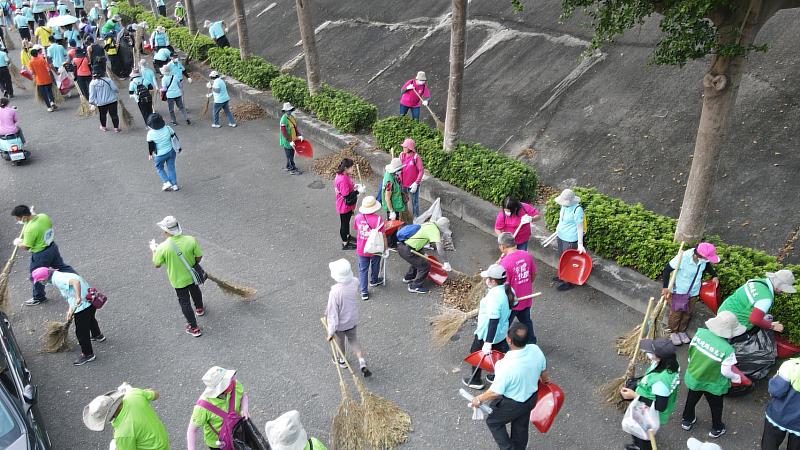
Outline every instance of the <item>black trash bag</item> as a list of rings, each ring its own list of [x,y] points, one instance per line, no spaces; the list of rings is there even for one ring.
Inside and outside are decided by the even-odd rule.
[[[261,434],[258,429],[249,418],[242,418],[233,429],[234,450],[272,450],[269,444]]]
[[[734,348],[737,361],[736,367],[749,378],[754,381],[766,378],[771,368],[777,360],[777,350],[775,338],[773,331],[759,328],[758,331],[740,336],[731,340],[731,344]]]

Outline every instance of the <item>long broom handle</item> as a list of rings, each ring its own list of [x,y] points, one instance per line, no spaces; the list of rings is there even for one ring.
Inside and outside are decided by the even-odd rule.
[[[655,435],[654,431],[652,429],[648,429],[648,436],[649,436],[652,449],[653,450],[658,450],[658,448],[656,444]]]
[[[434,264],[440,267],[443,267],[443,264],[440,262],[425,255],[414,250],[410,250],[412,254],[421,257],[425,259],[430,263]]]
[[[356,164],[356,168],[357,174],[359,181],[360,184],[363,184],[363,180],[361,175],[360,168],[358,164]]]
[[[341,349],[335,337],[329,341],[335,348],[340,356],[344,359],[347,368],[350,372],[353,377],[356,377],[356,375],[345,355],[344,351]],[[327,334],[328,323],[325,317],[321,317],[320,320]]]
[[[645,328],[651,312],[654,300],[654,297],[650,297],[643,321],[640,329],[639,338],[635,345],[634,351],[632,354],[631,360],[626,370],[626,377],[632,376],[636,366],[636,361],[640,346],[641,339],[644,337],[645,332]]]
[[[477,316],[479,312],[478,308],[472,310],[465,313],[466,314],[466,318],[467,320]],[[533,298],[541,296],[542,294],[541,292],[537,292],[517,299],[517,301],[530,299]]]
[[[424,105],[431,115],[435,118],[437,122],[441,122],[441,121],[428,105]],[[416,90],[415,88],[411,89],[417,96],[421,101],[425,101],[421,96]]]

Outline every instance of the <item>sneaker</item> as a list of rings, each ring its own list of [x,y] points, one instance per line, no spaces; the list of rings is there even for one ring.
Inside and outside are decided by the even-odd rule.
[[[52,105],[52,110],[57,110],[58,108],[58,107],[54,102]]]
[[[671,333],[670,335],[670,339],[672,343],[674,346],[678,346],[682,345],[682,341],[680,336],[679,333]]]
[[[575,285],[565,282],[563,282],[559,285],[558,285],[556,289],[559,291],[566,291],[574,288],[576,286]]]
[[[115,128],[112,130],[116,133],[119,133],[120,132],[120,128]]]
[[[550,279],[555,282],[561,281],[559,276],[554,276]]]
[[[98,335],[100,336],[94,337],[90,337],[91,341],[100,342],[102,342],[106,340],[106,337],[102,334]]]
[[[403,282],[407,284],[412,282],[414,278],[407,278],[404,276],[402,280]]]
[[[81,354],[81,355],[77,360],[73,362],[73,365],[78,366],[83,365],[96,359],[96,356],[93,354],[88,356]]]
[[[687,333],[683,332],[678,333],[678,334],[682,343],[684,344],[688,344],[691,342],[691,338],[689,337]]]
[[[103,126],[101,126],[99,127],[101,131],[106,132],[108,130],[107,127]]]
[[[187,125],[191,125],[191,121],[190,119],[186,119],[186,123]]]
[[[26,300],[24,303],[25,306],[33,306],[47,301],[49,299],[45,298],[40,299],[33,298]]]
[[[354,244],[355,243],[349,242],[345,244],[342,244],[342,250],[354,250],[358,247]]]
[[[495,375],[493,374],[487,374],[486,377],[486,381],[490,384],[492,384],[495,378]]]
[[[232,128],[236,128],[238,125],[235,123],[232,124],[230,123],[227,125]]]
[[[476,380],[471,377],[466,377],[462,379],[462,384],[472,389],[480,390],[484,390],[485,386],[480,380]]]
[[[722,428],[717,430],[711,430],[708,434],[708,436],[715,439],[720,437],[721,436],[726,433],[726,428],[723,423]]]
[[[195,308],[195,312],[197,316],[204,316],[205,314],[205,309],[203,308]]]
[[[382,278],[378,278],[377,280],[373,282],[369,282],[369,286],[372,287],[374,287],[379,286],[384,284],[384,279]]]
[[[683,430],[690,431],[697,420],[696,416],[692,421],[689,421],[685,419],[684,418],[681,422],[681,427]]]
[[[366,378],[371,377],[372,373],[367,367],[362,367],[361,370],[362,373],[365,379]]]
[[[162,185],[162,191],[166,191],[170,190],[172,186],[170,182],[164,182]]]
[[[48,113],[49,112],[53,112],[53,108],[52,107],[48,107],[50,108],[47,108]]]
[[[303,172],[297,169],[293,169],[295,170],[291,170],[290,173],[292,175],[301,175]]]
[[[172,121],[171,124],[176,126],[178,125],[177,121]]]
[[[212,124],[211,127],[214,128],[220,128],[222,127],[218,124]]]
[[[202,335],[202,333],[199,327],[193,327],[187,324],[185,330],[187,334],[189,334],[194,337],[198,337]]]
[[[408,289],[409,292],[414,293],[422,294],[426,294],[430,291],[428,289],[422,286],[420,286],[414,287],[409,284]]]
[[[172,185],[170,189],[173,191],[177,191],[181,188],[177,185]]]
[[[365,301],[369,300],[369,294],[367,293],[361,293],[361,298],[364,302]]]
[[[345,369],[347,368],[347,363],[345,359],[340,357],[334,361],[334,362],[339,365],[340,368]]]

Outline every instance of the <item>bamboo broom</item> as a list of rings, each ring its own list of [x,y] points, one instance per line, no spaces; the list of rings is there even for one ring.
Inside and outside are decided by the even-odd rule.
[[[343,358],[361,397],[364,419],[363,423],[364,429],[364,441],[375,449],[392,449],[407,441],[407,435],[411,428],[411,417],[392,401],[368,392],[347,361],[342,350],[334,338],[332,342],[339,354]],[[327,331],[327,320],[323,317],[321,321],[325,330]]]
[[[11,255],[5,264],[1,273],[0,274],[0,310],[6,313],[10,312],[8,308],[10,304],[9,281],[9,276],[15,260],[19,247],[15,245]],[[20,232],[19,238],[22,239],[22,232]]]
[[[250,300],[257,294],[257,290],[253,288],[237,284],[219,278],[206,271],[208,278],[216,284],[223,292],[231,294]]]
[[[619,393],[627,380],[635,375],[637,355],[639,351],[640,341],[645,337],[645,328],[649,318],[653,305],[654,298],[650,297],[643,321],[640,327],[639,339],[635,344],[633,356],[631,358],[625,373],[622,377],[614,379],[598,388],[595,392],[602,397],[603,401],[613,404],[618,404],[621,400]]]
[[[13,50],[17,49],[9,33],[6,33],[4,36],[3,42],[5,46],[6,50]]]
[[[91,107],[88,101],[79,88],[78,90],[80,98],[80,103],[79,107],[76,112],[76,116],[85,118],[91,116],[96,112]]]
[[[42,352],[49,353],[55,353],[68,350],[70,346],[68,335],[68,331],[74,317],[74,316],[71,310],[69,316],[66,322],[60,322],[50,321],[45,324],[45,333],[42,337]]]
[[[208,116],[209,109],[211,97],[207,96],[206,95],[205,103],[201,114],[201,118],[207,118]],[[211,91],[209,88],[209,93],[210,95]]]
[[[635,353],[632,352],[641,333],[641,327],[637,326],[625,335],[619,337],[616,342],[618,354],[627,356],[629,357]],[[677,273],[680,267],[685,243],[682,241],[677,255],[678,261],[676,269],[672,273],[668,285],[668,289],[671,291],[674,285]],[[652,324],[654,324],[651,328],[655,328],[667,299],[662,295],[659,299],[655,309],[658,313],[653,316]]]
[[[10,73],[11,71],[12,80],[15,86],[23,90],[27,90],[27,89],[24,83],[24,78],[20,75],[19,70],[12,61],[9,61],[8,66]]]
[[[122,100],[117,100],[120,107],[120,114],[123,127],[127,129],[132,128],[134,120],[132,115],[127,108]]]
[[[364,429],[363,425],[364,417],[362,407],[353,400],[348,390],[341,372],[341,367],[335,363],[337,371],[342,399],[335,415],[332,421],[332,429],[333,447],[338,450],[362,450],[364,439],[363,433]],[[334,343],[330,341],[331,352],[334,362],[338,359]]]

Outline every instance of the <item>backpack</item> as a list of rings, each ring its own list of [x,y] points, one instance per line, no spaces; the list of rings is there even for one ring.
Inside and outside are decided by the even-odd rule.
[[[139,101],[139,102],[150,103],[152,102],[152,97],[149,89],[145,86],[143,81],[137,84],[135,88],[135,92]]]
[[[421,225],[417,224],[410,224],[402,226],[398,231],[396,235],[399,242],[404,242],[415,234],[421,229]]]
[[[234,429],[238,423],[243,419],[235,410],[235,386],[230,394],[228,411],[224,411],[201,398],[195,403],[202,408],[216,415],[222,419],[223,423],[219,430],[216,430],[209,422],[208,425],[211,429],[218,437],[218,441],[221,443],[220,448],[234,450],[233,434]],[[234,378],[231,383],[235,385],[236,381]]]

